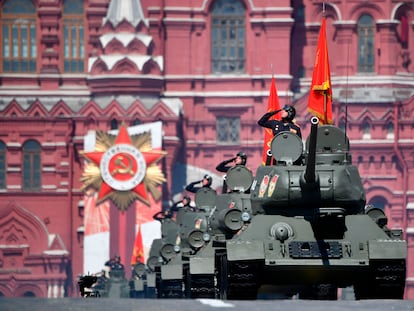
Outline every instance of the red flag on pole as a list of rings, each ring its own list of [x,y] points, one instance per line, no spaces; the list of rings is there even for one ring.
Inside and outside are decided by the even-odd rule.
[[[143,263],[145,262],[144,255],[144,250],[142,236],[141,232],[141,228],[139,226],[138,232],[135,239],[133,251],[131,258],[131,265],[134,265],[138,263]]]
[[[329,61],[326,37],[326,22],[325,17],[323,17],[318,40],[318,43],[313,72],[308,104],[308,110],[320,119],[321,124],[332,124],[332,91],[330,73]]]
[[[276,89],[276,86],[274,77],[272,76],[271,84],[270,89],[268,100],[268,107],[267,112],[273,111],[275,110],[279,110],[280,108],[278,97]],[[267,128],[265,128],[264,142],[263,151],[262,164],[265,165],[267,160],[268,151],[270,150],[270,144],[273,137],[273,133],[271,129]],[[271,119],[280,119],[280,113],[278,113],[271,117]]]

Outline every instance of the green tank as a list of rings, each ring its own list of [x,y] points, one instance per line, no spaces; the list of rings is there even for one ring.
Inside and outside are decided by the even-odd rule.
[[[146,277],[150,289],[153,289],[154,296],[158,298],[181,298],[182,293],[181,284],[181,276],[178,277],[178,286],[177,283],[177,275],[175,267],[172,263],[179,254],[179,251],[175,250],[175,245],[179,232],[179,224],[174,220],[170,218],[165,218],[161,220],[161,238],[157,239],[154,239],[151,245],[149,256],[147,260],[147,270]],[[166,275],[166,272],[173,267],[174,275]]]
[[[125,277],[125,273],[124,269],[117,269],[115,270],[111,270],[108,277],[106,277],[104,272],[94,276],[92,275],[85,275],[80,277],[78,283],[80,291],[81,296],[85,298],[89,298],[93,297],[96,298],[100,297],[109,298],[130,298],[130,286],[129,282]]]
[[[244,230],[250,220],[252,213],[250,195],[249,191],[253,181],[253,177],[251,171],[246,167],[239,164],[228,171],[226,177],[227,188],[229,189],[229,193],[217,194],[209,210],[208,217],[208,228],[207,233],[209,237],[209,241],[195,254],[189,258],[189,267],[186,279],[187,288],[189,289],[188,298],[212,298],[227,299],[226,284],[227,284],[226,255],[226,242]]]
[[[129,279],[130,293],[130,298],[156,298],[156,276],[154,272],[149,270],[146,264],[139,262],[132,266],[132,273],[130,281]]]
[[[366,206],[365,194],[357,167],[353,165],[349,147],[349,141],[343,131],[332,125],[319,126],[317,117],[311,119],[311,131],[304,149],[301,138],[289,132],[281,132],[272,139],[271,148],[274,159],[273,165],[258,167],[250,195],[253,217],[243,231],[226,241],[225,261],[219,270],[226,271],[227,280],[221,282],[220,291],[230,299],[255,299],[263,294],[275,297],[297,297],[301,299],[337,299],[338,288],[353,287],[355,299],[402,299],[404,294],[406,271],[407,243],[403,238],[401,229],[390,229],[386,227],[387,219],[382,210]]]
[[[193,256],[209,242],[210,237],[207,232],[208,226],[208,222],[207,217],[214,206],[216,192],[209,188],[202,188],[196,194],[196,203],[197,211],[185,207],[178,209],[175,220],[169,219],[164,219],[161,226],[162,230],[162,238],[158,241],[154,240],[151,248],[153,255],[151,261],[146,262],[149,267],[154,266],[153,273],[156,278],[156,290],[158,298],[181,298],[190,297],[190,291],[189,282],[187,278],[189,267],[189,259]]]

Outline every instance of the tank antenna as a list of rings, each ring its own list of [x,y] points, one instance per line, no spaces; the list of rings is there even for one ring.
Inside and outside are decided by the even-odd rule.
[[[348,89],[349,85],[348,81],[349,77],[349,43],[348,41],[347,58],[347,62],[346,79],[346,83],[345,90],[346,88],[345,95],[345,127],[344,131],[345,133],[345,137],[347,137],[347,130],[348,112]]]

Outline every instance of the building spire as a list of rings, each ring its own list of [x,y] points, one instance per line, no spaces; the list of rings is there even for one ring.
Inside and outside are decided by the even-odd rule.
[[[103,23],[104,24],[108,21],[115,27],[124,20],[135,26],[142,22],[148,27],[148,21],[144,17],[142,6],[140,0],[111,0],[106,17],[104,18]]]

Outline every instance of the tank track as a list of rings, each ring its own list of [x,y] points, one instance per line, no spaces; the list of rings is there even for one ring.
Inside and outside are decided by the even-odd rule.
[[[158,288],[158,298],[175,298],[173,299],[183,298],[183,282],[180,278],[179,280],[164,280],[160,281]]]
[[[354,287],[355,298],[358,300],[363,299],[404,299],[404,294],[406,271],[406,265],[404,260],[393,261],[381,260],[379,261],[374,261],[371,265],[371,269],[366,279],[362,282],[355,284]]]
[[[254,262],[228,262],[228,266],[227,269],[228,273],[227,284],[227,298],[235,300],[253,300],[257,298],[258,282],[259,275],[260,273],[258,264]]]
[[[207,274],[209,275],[193,275],[191,276],[191,280],[189,286],[190,286],[191,298],[216,298],[216,284],[214,275]]]

